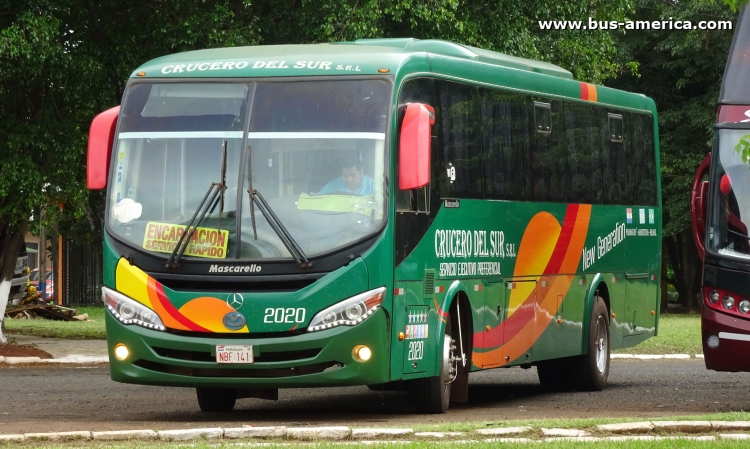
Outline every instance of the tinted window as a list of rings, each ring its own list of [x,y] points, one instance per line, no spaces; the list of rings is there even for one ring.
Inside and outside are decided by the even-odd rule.
[[[634,185],[637,204],[654,205],[657,203],[656,181],[656,172],[653,129],[653,120],[651,116],[636,114],[631,114],[633,127],[633,152],[632,159],[634,164],[634,168],[633,172],[636,177]]]
[[[624,139],[627,139],[630,143],[630,137],[623,137],[617,141],[613,141],[610,133],[606,131],[602,133],[602,168],[604,181],[603,184],[603,202],[606,204],[632,204],[633,202],[629,199],[628,190],[627,172],[628,164],[626,155]],[[630,114],[623,116],[623,129],[629,129],[631,125],[629,120]],[[609,122],[607,112],[602,110],[600,113],[602,123]]]
[[[560,140],[559,128],[561,108],[560,101],[541,98],[532,100],[551,104],[551,134],[536,132],[534,124],[530,123],[528,129],[531,136],[531,143],[529,155],[529,199],[536,201],[566,201],[565,158],[565,152]]]
[[[478,96],[476,88],[461,84],[443,81],[435,81],[437,103],[435,107],[438,150],[443,158],[442,171],[439,177],[441,197],[474,198],[483,198],[483,190],[481,140],[481,128],[479,118]]]
[[[526,168],[531,139],[529,134],[532,126],[531,103],[528,97],[518,94],[496,90],[480,89],[480,109],[482,128],[482,141],[485,158],[484,172],[486,198],[495,199],[521,200],[526,198]]]
[[[578,103],[566,103],[563,108],[565,142],[567,157],[567,170],[568,188],[567,201],[578,203],[600,203],[602,198],[601,157],[600,155],[601,139],[597,107],[591,105]]]

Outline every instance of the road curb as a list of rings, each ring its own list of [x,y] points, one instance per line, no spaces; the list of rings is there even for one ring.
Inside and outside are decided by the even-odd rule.
[[[158,432],[151,430],[127,430],[123,431],[109,431],[91,432],[93,440],[110,441],[143,440],[154,440],[158,438]]]
[[[109,441],[155,441],[176,442],[193,440],[282,439],[297,441],[316,441],[323,440],[348,444],[353,442],[366,443],[373,441],[386,442],[404,442],[454,439],[450,442],[501,442],[506,443],[572,441],[577,442],[632,441],[654,441],[680,439],[707,441],[719,439],[736,440],[750,440],[750,433],[729,433],[733,431],[750,431],[750,421],[645,421],[641,422],[602,424],[586,429],[516,427],[479,428],[473,431],[479,439],[466,438],[466,432],[445,431],[425,432],[416,432],[411,428],[352,428],[345,426],[289,427],[282,426],[226,428],[204,428],[160,430],[83,431],[15,434],[0,434],[0,444],[28,441],[63,441],[86,440]]]

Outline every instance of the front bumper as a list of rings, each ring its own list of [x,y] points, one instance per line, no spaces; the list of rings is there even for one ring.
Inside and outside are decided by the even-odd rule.
[[[707,369],[719,371],[740,372],[750,372],[750,357],[746,357],[750,350],[750,320],[746,320],[718,312],[704,305],[702,315],[702,339],[705,364]],[[720,339],[718,347],[710,348],[706,342],[710,336],[716,336]]]
[[[341,326],[333,329],[290,336],[255,338],[251,335],[241,338],[236,335],[202,334],[179,335],[151,330],[135,325],[123,325],[107,311],[105,315],[111,375],[112,379],[119,382],[152,385],[195,387],[212,387],[235,388],[258,387],[274,388],[361,385],[387,382],[389,378],[389,346],[390,324],[385,310],[380,309],[365,321],[354,327]],[[253,345],[255,362],[247,365],[229,365],[215,363],[215,347],[222,344]],[[352,349],[358,345],[367,345],[372,351],[372,358],[366,362],[358,362],[353,358]],[[124,362],[114,358],[114,347],[119,343],[125,344],[131,352]]]

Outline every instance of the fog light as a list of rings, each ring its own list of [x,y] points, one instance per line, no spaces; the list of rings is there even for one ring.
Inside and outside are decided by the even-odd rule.
[[[372,353],[369,347],[362,345],[357,345],[353,350],[353,355],[354,359],[360,362],[364,362],[368,361],[371,357]]]
[[[116,345],[114,349],[114,353],[116,358],[121,361],[126,359],[129,355],[129,351],[127,347],[123,344],[122,345],[121,343]]]
[[[719,340],[718,336],[714,335],[710,335],[707,340],[707,344],[709,348],[714,349],[718,348],[720,340]]]

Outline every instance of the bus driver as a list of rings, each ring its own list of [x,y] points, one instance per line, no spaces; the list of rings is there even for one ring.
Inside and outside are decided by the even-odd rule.
[[[353,156],[341,160],[341,176],[328,182],[317,194],[332,194],[341,193],[355,195],[373,195],[375,190],[374,187],[374,180],[370,177],[363,174],[363,169],[361,161],[357,157]]]

